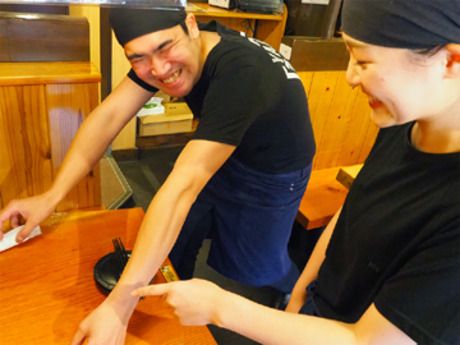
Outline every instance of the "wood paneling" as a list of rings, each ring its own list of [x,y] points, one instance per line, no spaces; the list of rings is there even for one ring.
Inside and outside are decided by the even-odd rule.
[[[55,176],[70,146],[74,136],[83,121],[98,104],[98,85],[94,83],[92,84],[54,84],[46,85],[45,93],[50,131],[51,145],[51,155]],[[100,205],[100,182],[99,169],[97,168],[89,174],[89,176],[82,181],[72,190],[58,207],[58,210],[62,210],[92,207],[96,205]]]
[[[81,71],[76,73],[73,80],[72,74],[65,76],[63,71],[71,70],[75,64],[69,65],[52,63],[16,64],[5,63],[0,65],[0,207],[4,207],[11,199],[31,196],[43,192],[50,187],[63,158],[78,127],[84,119],[98,103],[98,82],[99,78],[87,63],[85,69],[94,73],[86,76]],[[59,210],[100,206],[100,185],[98,168],[79,184],[58,207]],[[93,82],[81,82],[89,79]]]
[[[43,61],[89,61],[89,26],[87,20],[81,17],[74,17],[62,15],[28,14],[9,12],[0,12],[0,23],[3,23],[0,38],[0,51],[7,52],[0,55],[2,62],[13,61],[20,62]]]
[[[374,142],[378,129],[370,119],[370,110],[366,96],[358,89],[353,89],[347,84],[344,71],[323,71],[321,72],[298,72],[308,95],[311,118],[317,146],[317,151],[314,161],[313,169],[321,169],[345,165],[351,165],[364,162]]]
[[[30,196],[44,191],[50,187],[53,175],[50,151],[50,143],[48,133],[48,123],[44,97],[43,86],[32,86],[16,87],[0,87],[0,109],[1,161],[0,198],[3,206],[10,200],[14,198]]]

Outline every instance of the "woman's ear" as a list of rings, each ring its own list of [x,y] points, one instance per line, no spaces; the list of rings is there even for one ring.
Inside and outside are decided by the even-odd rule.
[[[460,43],[450,43],[445,46],[446,53],[445,72],[445,76],[450,79],[451,78],[460,78]]]
[[[448,53],[448,57],[446,66],[449,70],[449,72],[454,72],[454,75],[460,75],[460,44],[452,43],[445,46]]]

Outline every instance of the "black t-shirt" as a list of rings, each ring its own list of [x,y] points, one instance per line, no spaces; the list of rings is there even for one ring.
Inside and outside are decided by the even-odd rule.
[[[413,148],[409,139],[411,124],[381,130],[374,146],[363,168],[351,188],[327,250],[325,260],[320,270],[314,301],[322,316],[348,322],[356,322],[371,303],[375,303],[378,310],[395,325],[420,344],[460,344],[460,153],[442,154],[430,154],[421,152]]]
[[[315,146],[305,91],[299,78],[290,64],[281,55],[268,45],[255,39],[244,37],[213,23],[203,30],[217,30],[222,39],[210,52],[205,63],[201,77],[192,90],[185,98],[195,117],[200,119],[198,128],[194,134],[194,139],[204,139],[238,146],[233,156],[246,165],[259,171],[271,173],[280,173],[292,171],[306,167],[313,159]],[[144,83],[130,70],[129,77],[145,88],[151,91],[155,90]]]

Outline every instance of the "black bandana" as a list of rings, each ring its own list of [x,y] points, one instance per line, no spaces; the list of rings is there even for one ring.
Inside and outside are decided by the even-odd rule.
[[[149,33],[169,28],[177,25],[184,21],[187,13],[183,9],[169,10],[158,10],[131,8],[114,8],[110,10],[110,22],[118,42],[123,46],[128,42],[136,38]]]
[[[397,48],[420,49],[429,48],[450,43],[460,43],[460,0],[344,0],[342,12],[342,26],[345,33],[358,40],[371,44]]]

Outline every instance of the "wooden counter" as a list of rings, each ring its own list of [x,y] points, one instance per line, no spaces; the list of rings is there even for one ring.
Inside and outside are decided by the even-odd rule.
[[[131,249],[143,217],[142,208],[116,211],[82,212],[72,214],[56,215],[42,226],[43,235],[10,250],[0,253],[0,325],[0,344],[49,345],[69,344],[79,324],[89,312],[104,300],[105,296],[96,288],[93,278],[93,268],[98,259],[113,250],[111,239],[120,236],[127,249]],[[126,342],[127,345],[167,344],[172,345],[212,345],[216,343],[206,327],[182,327],[161,298],[150,297],[140,302],[130,321]],[[157,275],[156,282],[164,282],[165,278],[161,275]]]
[[[4,207],[10,200],[34,195],[43,192],[49,188],[77,130],[84,119],[98,104],[98,84],[101,76],[89,62],[38,62],[36,63],[0,63],[0,209]],[[100,206],[100,191],[99,170],[97,166],[77,187],[72,190],[64,201],[58,205],[58,210],[94,207]]]

